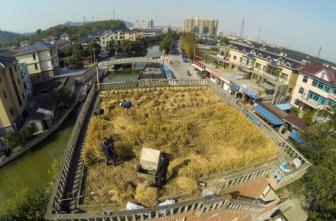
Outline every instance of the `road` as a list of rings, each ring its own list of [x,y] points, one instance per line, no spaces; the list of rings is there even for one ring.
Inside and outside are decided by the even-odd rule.
[[[191,65],[190,63],[184,63],[182,60],[180,46],[178,41],[175,43],[176,47],[177,48],[173,48],[171,54],[166,56],[165,63],[174,74],[177,79],[199,79],[199,76],[198,78],[197,73]],[[187,73],[188,69],[190,73],[189,74]]]

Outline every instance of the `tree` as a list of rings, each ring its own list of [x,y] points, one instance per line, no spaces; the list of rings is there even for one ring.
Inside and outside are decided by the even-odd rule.
[[[22,146],[26,144],[32,138],[34,130],[33,128],[26,126],[21,129],[22,130],[16,131],[11,131],[5,135],[4,140],[5,144],[10,148],[12,149],[18,147],[18,146]]]
[[[99,55],[101,51],[101,47],[98,43],[94,42],[95,43],[90,43],[87,49],[90,54],[92,54],[92,55],[96,60],[97,62],[98,56]],[[93,54],[94,52],[94,56]]]
[[[83,52],[83,48],[80,44],[76,43],[73,43],[70,48],[69,50],[71,50],[71,56],[68,57],[66,61],[68,65],[69,65],[75,68],[79,68],[83,66],[83,62],[82,64],[83,58],[81,54]]]
[[[41,187],[34,190],[26,190],[18,194],[13,198],[4,203],[0,208],[0,220],[22,220],[41,221],[45,220],[44,217],[46,210],[50,193],[50,188],[45,187]]]
[[[314,113],[310,110],[308,109],[304,111],[302,118],[305,122],[309,125],[313,124]]]
[[[170,33],[168,32],[160,43],[160,50],[162,51],[164,50],[166,55],[167,54],[170,52],[172,41],[173,43],[173,37],[171,31]]]
[[[19,220],[36,221],[45,221],[44,216],[46,212],[49,199],[51,191],[51,187],[52,181],[51,183],[33,190],[25,190],[21,192],[16,194],[16,196],[2,203],[0,209],[0,220],[3,221]],[[51,167],[48,172],[54,178],[59,170],[60,164],[60,158],[54,160]]]
[[[312,162],[312,165],[307,173],[301,182],[303,186],[306,199],[309,207],[307,208],[310,220],[334,220],[336,216],[336,186],[335,184],[336,176],[335,172],[336,168],[336,118],[335,114],[329,122],[321,124],[315,124],[309,127],[303,136],[306,143],[298,147],[303,154]]]
[[[183,49],[189,58],[193,58],[194,54],[194,52],[197,52],[197,45],[196,40],[193,33],[189,32],[185,32],[181,35],[180,40],[182,49]]]

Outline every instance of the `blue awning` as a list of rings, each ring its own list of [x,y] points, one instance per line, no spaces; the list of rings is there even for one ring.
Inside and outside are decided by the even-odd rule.
[[[255,111],[257,112],[270,122],[275,126],[279,126],[284,124],[284,122],[280,119],[275,116],[270,112],[261,106],[259,105],[255,105],[257,106],[254,106]]]
[[[288,136],[297,142],[299,144],[303,144],[304,142],[303,140],[299,135],[297,131],[298,130],[293,129],[290,135]]]
[[[282,103],[284,104],[278,104],[275,106],[284,111],[288,111],[288,110],[292,109],[292,105],[287,103]]]

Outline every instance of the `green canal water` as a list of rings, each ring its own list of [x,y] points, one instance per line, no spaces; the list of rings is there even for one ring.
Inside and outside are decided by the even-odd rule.
[[[15,196],[15,193],[19,192],[27,188],[36,188],[42,185],[44,185],[51,181],[51,177],[48,172],[54,159],[61,157],[65,149],[76,119],[75,115],[73,112],[64,122],[61,127],[44,141],[22,156],[6,165],[0,169],[0,203],[7,199]]]

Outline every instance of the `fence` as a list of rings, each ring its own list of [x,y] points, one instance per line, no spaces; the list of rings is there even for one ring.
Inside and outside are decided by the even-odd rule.
[[[81,129],[81,128],[86,117],[86,114],[89,108],[95,94],[96,93],[94,88],[92,88],[86,100],[78,117],[71,135],[67,145],[67,147],[64,153],[62,164],[61,164],[59,176],[57,178],[54,185],[47,211],[47,218],[52,214],[58,213],[62,213],[63,209],[61,205],[62,200],[64,196],[71,162],[73,157],[73,155]]]

